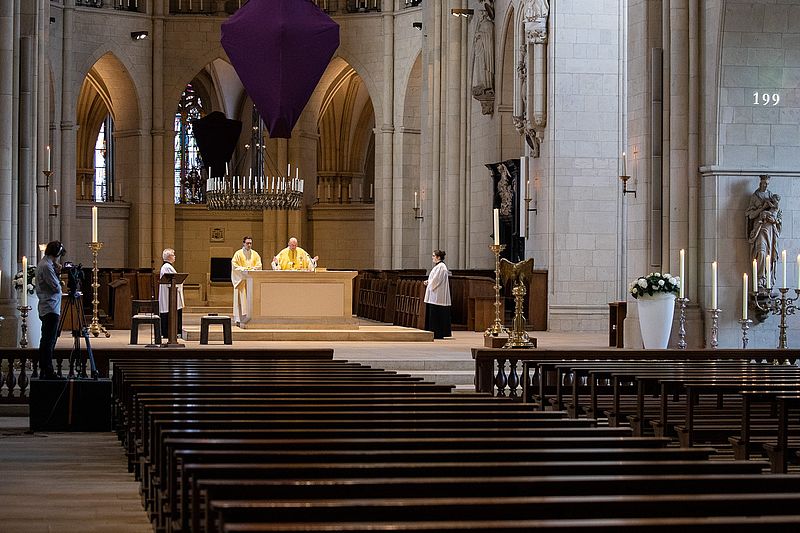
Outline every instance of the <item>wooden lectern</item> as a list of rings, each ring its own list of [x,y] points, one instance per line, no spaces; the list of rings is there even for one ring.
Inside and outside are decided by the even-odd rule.
[[[169,348],[184,347],[184,345],[177,342],[177,285],[182,284],[188,276],[188,273],[165,273],[159,280],[159,285],[169,285],[169,295],[168,336],[168,343],[162,346]]]

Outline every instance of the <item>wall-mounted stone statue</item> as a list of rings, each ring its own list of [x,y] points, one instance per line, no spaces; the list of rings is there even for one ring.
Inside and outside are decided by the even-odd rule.
[[[751,245],[751,259],[757,260],[758,282],[758,287],[766,287],[766,272],[767,256],[769,256],[771,272],[770,286],[774,286],[776,273],[776,266],[782,222],[782,214],[779,208],[780,196],[771,192],[767,187],[770,179],[769,175],[761,175],[759,187],[752,195],[746,211],[748,235],[748,241]]]
[[[515,87],[514,126],[525,139],[530,148],[529,155],[535,158],[540,156],[540,144],[544,136],[543,131],[547,124],[547,56],[548,22],[550,8],[548,0],[524,0],[522,8],[521,35],[516,68],[517,79]]]
[[[484,115],[493,113],[495,96],[494,87],[494,50],[495,46],[494,31],[494,11],[491,0],[484,3],[484,9],[480,10],[478,14],[479,18],[474,35],[472,79],[472,96],[481,103],[481,111]]]

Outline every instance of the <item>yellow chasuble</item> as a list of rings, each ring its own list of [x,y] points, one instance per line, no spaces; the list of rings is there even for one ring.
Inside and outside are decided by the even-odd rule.
[[[277,254],[278,266],[280,270],[310,270],[311,268],[310,256],[306,251],[299,247],[294,250],[288,247],[286,247]]]
[[[246,280],[243,274],[244,271],[262,269],[262,262],[258,253],[250,249],[249,260],[243,249],[239,249],[234,255],[231,261],[231,280],[234,288],[233,309],[235,323],[241,322],[241,317],[247,314],[248,305]]]

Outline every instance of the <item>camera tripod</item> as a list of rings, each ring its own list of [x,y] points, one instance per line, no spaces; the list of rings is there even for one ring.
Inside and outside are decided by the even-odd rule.
[[[87,378],[86,369],[86,362],[81,356],[80,338],[83,337],[85,341],[90,366],[91,378],[96,379],[99,377],[90,342],[89,331],[84,319],[82,300],[82,293],[78,290],[69,292],[64,309],[62,311],[59,322],[57,337],[61,335],[65,319],[68,313],[72,316],[73,310],[77,316],[77,327],[73,320],[71,333],[74,339],[74,343],[69,362],[69,378],[75,377],[78,371],[77,377],[83,378]]]

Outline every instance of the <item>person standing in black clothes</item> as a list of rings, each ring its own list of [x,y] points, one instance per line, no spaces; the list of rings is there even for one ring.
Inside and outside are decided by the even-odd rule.
[[[59,277],[61,266],[57,261],[66,253],[60,241],[52,241],[47,244],[43,257],[38,264],[36,270],[36,293],[38,297],[38,312],[42,325],[39,349],[39,373],[40,379],[62,379],[55,373],[53,363],[53,354],[57,339],[62,297],[62,289]]]

